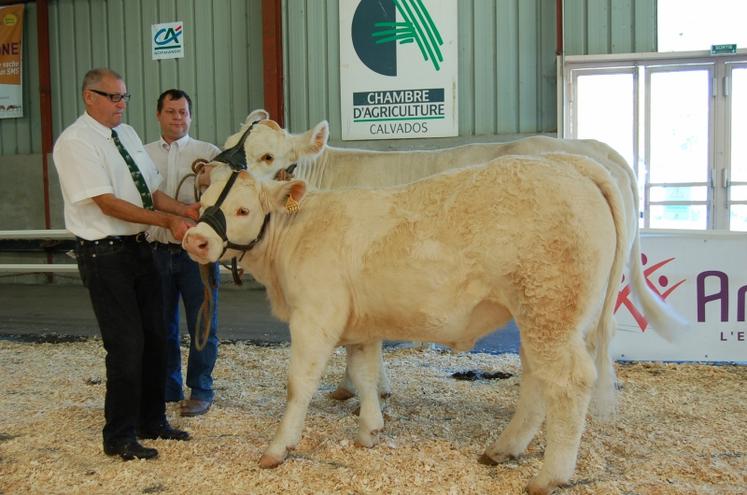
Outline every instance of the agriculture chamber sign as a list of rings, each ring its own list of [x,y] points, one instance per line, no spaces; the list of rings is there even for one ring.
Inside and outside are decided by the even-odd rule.
[[[457,2],[450,0],[340,0],[340,68],[342,140],[416,138],[454,136],[458,134],[457,95]]]

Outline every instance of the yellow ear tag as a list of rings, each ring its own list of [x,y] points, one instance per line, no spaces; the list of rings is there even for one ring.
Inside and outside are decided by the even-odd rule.
[[[289,213],[293,214],[299,211],[299,202],[294,199],[291,195],[289,195],[286,200],[285,207],[288,212]]]

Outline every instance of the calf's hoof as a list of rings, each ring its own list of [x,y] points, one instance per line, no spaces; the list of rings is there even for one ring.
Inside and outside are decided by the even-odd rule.
[[[263,454],[260,459],[259,464],[260,468],[267,469],[271,469],[277,467],[283,463],[283,459],[267,454]]]
[[[486,465],[490,465],[494,466],[506,462],[517,459],[519,458],[520,454],[518,455],[509,454],[498,452],[491,454],[486,450],[481,456],[478,460],[479,463]]]
[[[329,397],[335,400],[344,401],[354,397],[353,393],[347,389],[343,387],[338,387],[335,391],[329,393]]]
[[[570,480],[570,475],[567,479],[562,476],[556,476],[545,474],[541,471],[532,479],[531,479],[527,487],[527,492],[531,495],[549,495],[554,492],[558,488],[567,484]]]
[[[531,480],[527,487],[527,493],[530,495],[549,495],[560,485],[556,484],[550,484],[540,483],[535,480]]]
[[[367,433],[358,432],[359,433],[354,443],[357,447],[369,448],[373,447],[379,443],[379,435],[378,435],[381,430],[374,430]]]

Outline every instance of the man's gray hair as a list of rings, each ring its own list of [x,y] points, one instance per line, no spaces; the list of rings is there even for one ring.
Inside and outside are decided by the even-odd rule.
[[[95,68],[88,71],[85,75],[82,84],[81,93],[88,89],[100,82],[103,78],[108,76],[114,78],[118,80],[123,80],[122,76],[116,72],[108,68]]]

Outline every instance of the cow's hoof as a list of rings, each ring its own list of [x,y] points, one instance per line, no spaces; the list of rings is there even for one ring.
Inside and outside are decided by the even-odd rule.
[[[526,490],[531,495],[549,495],[555,491],[558,488],[566,484],[570,479],[560,479],[556,477],[544,475],[541,472],[531,480],[528,485]]]
[[[344,401],[354,397],[354,394],[346,388],[340,386],[333,392],[329,393],[329,397],[335,400]]]
[[[381,430],[374,430],[367,433],[360,432],[357,437],[354,443],[357,447],[367,448],[371,448],[379,443],[379,435],[378,435]]]
[[[543,483],[539,483],[534,480],[531,480],[527,487],[527,493],[530,495],[550,495],[559,485],[548,485]]]
[[[387,399],[391,397],[391,391],[387,390],[381,390],[383,391],[379,391],[379,397],[382,399]]]
[[[493,465],[493,466],[517,459],[519,458],[521,454],[516,455],[504,453],[498,451],[490,454],[487,452],[491,449],[487,449],[481,456],[478,460],[479,463],[486,465]]]
[[[277,467],[283,463],[283,459],[267,454],[263,454],[259,462],[259,466],[264,469],[271,469]]]

